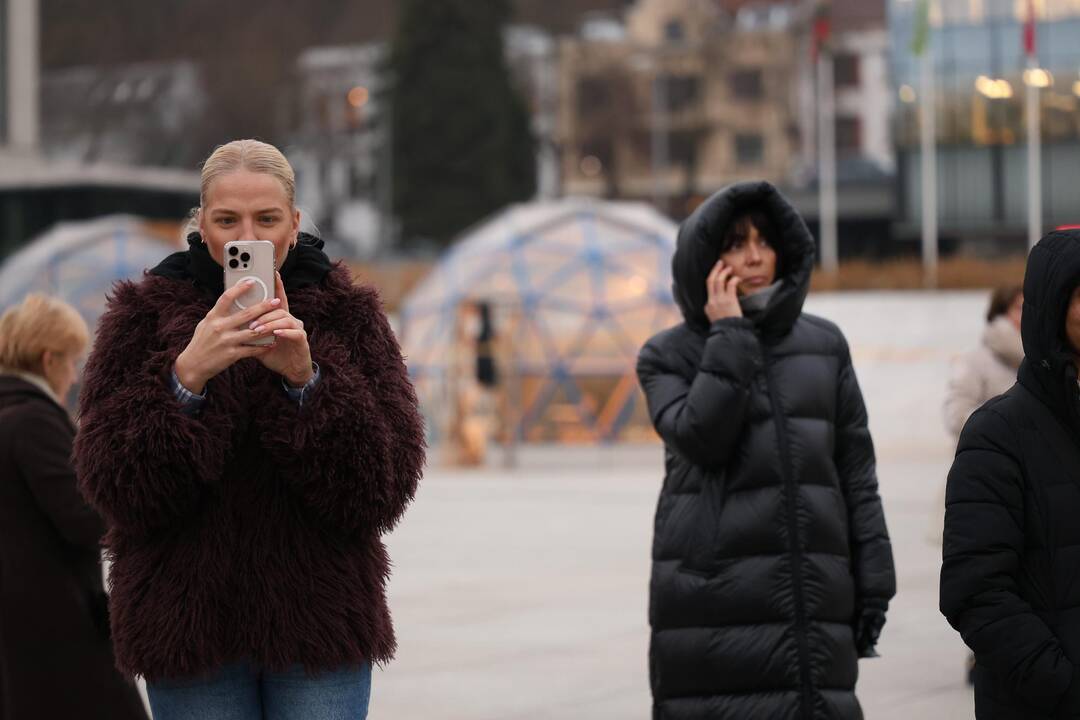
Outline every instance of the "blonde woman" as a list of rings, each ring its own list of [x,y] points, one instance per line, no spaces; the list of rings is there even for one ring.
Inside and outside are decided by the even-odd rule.
[[[108,635],[107,609],[101,578],[99,543],[105,526],[79,496],[70,459],[75,429],[62,403],[76,379],[76,366],[88,343],[88,329],[75,309],[58,299],[32,294],[0,316],[0,715],[1,719],[70,717],[130,720],[146,717],[137,691],[116,672]]]
[[[117,659],[124,672],[145,676],[155,720],[182,718],[364,718],[367,712],[372,664],[389,661],[396,646],[384,589],[390,563],[380,536],[394,526],[416,490],[425,457],[422,423],[400,351],[374,289],[355,285],[345,266],[330,264],[318,239],[300,233],[293,170],[276,147],[246,139],[219,146],[202,167],[201,204],[193,216],[188,250],[170,257],[139,283],[117,286],[88,364],[81,402],[82,430],[75,451],[83,491],[109,522],[107,546],[113,558],[111,607]],[[277,269],[275,298],[231,315],[230,307],[245,288],[224,289],[222,262],[227,241],[254,239],[273,242]],[[273,338],[269,347],[249,344],[259,338]]]

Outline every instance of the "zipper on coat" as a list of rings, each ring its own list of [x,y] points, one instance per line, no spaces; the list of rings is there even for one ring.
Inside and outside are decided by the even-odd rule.
[[[798,532],[797,503],[798,488],[791,475],[791,468],[786,435],[786,428],[772,376],[772,359],[766,344],[762,342],[765,367],[764,375],[776,430],[783,476],[787,526],[789,539],[789,552],[792,563],[792,569],[800,683],[801,715],[805,720],[812,720],[812,710],[807,629],[803,582],[802,551]]]

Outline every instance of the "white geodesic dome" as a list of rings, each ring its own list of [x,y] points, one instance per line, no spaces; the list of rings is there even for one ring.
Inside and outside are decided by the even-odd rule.
[[[59,297],[77,308],[93,329],[104,308],[106,294],[117,280],[137,278],[178,248],[149,231],[140,218],[125,216],[110,216],[88,221],[61,223],[28,243],[25,247],[6,258],[0,266],[0,311],[21,301],[28,293],[39,292]]]
[[[445,391],[452,369],[456,325],[461,305],[483,300],[493,305],[497,332],[510,343],[513,369],[501,374],[517,378],[518,436],[525,441],[553,442],[632,440],[654,437],[634,371],[638,349],[652,334],[683,319],[671,295],[671,260],[678,226],[646,204],[574,198],[514,205],[463,235],[444,255],[429,275],[407,296],[400,310],[401,337],[409,368],[434,436],[438,433],[448,399]]]

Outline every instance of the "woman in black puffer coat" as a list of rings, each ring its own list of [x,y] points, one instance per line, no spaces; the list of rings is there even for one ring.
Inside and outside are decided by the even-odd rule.
[[[833,323],[801,313],[814,261],[814,242],[800,216],[769,183],[758,182],[733,185],[710,198],[682,225],[673,262],[674,293],[686,321],[651,338],[640,352],[637,369],[654,424],[665,443],[667,472],[656,515],[650,600],[650,666],[654,720],[800,720],[862,718],[854,693],[858,657],[871,656],[895,587],[892,553],[877,487],[874,454],[865,410],[844,336]]]
[[[1077,368],[1080,363],[1080,231],[1053,232],[1038,243],[1029,256],[1025,277],[1021,333],[1025,355],[1015,386],[975,411],[964,427],[948,479],[940,595],[940,609],[974,653],[975,712],[979,720],[1048,720],[1052,718],[1080,718],[1080,420]]]

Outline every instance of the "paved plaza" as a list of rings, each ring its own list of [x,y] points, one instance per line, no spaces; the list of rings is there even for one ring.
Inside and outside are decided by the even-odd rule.
[[[597,448],[527,448],[514,472],[501,469],[497,452],[483,470],[452,470],[441,467],[436,452],[416,502],[388,542],[395,565],[390,597],[400,644],[397,659],[374,677],[371,717],[398,720],[646,720],[650,714],[647,668],[647,590],[653,509],[663,476],[659,445]],[[985,305],[985,293],[856,293],[812,296],[807,309],[836,321],[847,334],[868,406],[879,457],[879,476],[897,564],[899,589],[878,649],[882,658],[860,662],[859,696],[869,720],[930,720],[973,717],[970,693],[963,684],[964,646],[936,609],[940,548],[930,541],[934,515],[952,452],[941,420],[941,401],[949,358],[977,342]]]

